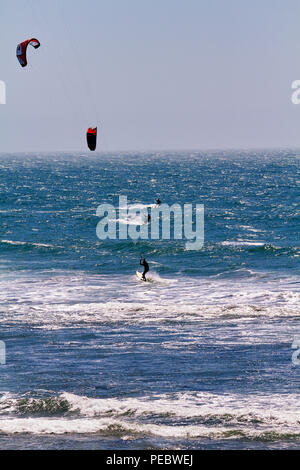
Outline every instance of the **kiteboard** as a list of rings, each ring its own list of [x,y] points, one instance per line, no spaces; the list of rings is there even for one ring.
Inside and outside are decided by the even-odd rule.
[[[136,271],[136,275],[138,279],[145,282],[147,280],[143,279],[142,273],[138,271]]]

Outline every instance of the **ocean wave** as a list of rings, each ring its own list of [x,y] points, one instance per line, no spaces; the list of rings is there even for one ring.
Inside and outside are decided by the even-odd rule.
[[[40,277],[22,275],[13,281],[4,273],[0,278],[0,324],[23,324],[41,328],[57,329],[69,326],[78,327],[108,323],[124,322],[133,324],[154,323],[194,322],[219,318],[224,320],[232,318],[250,318],[299,317],[300,313],[299,309],[300,295],[297,277],[271,281],[259,276],[256,272],[246,273],[244,277],[238,272],[234,282],[221,277],[202,280],[191,278],[167,278],[151,272],[149,279],[153,282],[142,283],[134,276],[124,276],[88,275],[75,273],[67,275],[45,273]]]
[[[112,302],[102,303],[80,303],[73,305],[64,304],[31,306],[19,304],[15,307],[0,307],[0,325],[27,325],[31,327],[53,330],[69,327],[79,328],[104,324],[117,324],[121,322],[128,324],[161,324],[199,322],[206,320],[214,320],[218,318],[223,321],[235,319],[258,318],[299,317],[300,313],[297,307],[258,307],[254,305],[242,306],[232,304],[227,306],[195,305],[182,306],[175,303],[164,305],[146,305],[140,303]]]
[[[66,420],[38,418],[17,418],[19,419],[0,420],[0,434],[7,435],[23,434],[42,435],[58,435],[67,434],[92,435],[96,434],[100,436],[115,437],[121,438],[125,440],[143,438],[152,436],[161,437],[167,439],[194,439],[205,438],[217,440],[218,439],[237,439],[263,441],[283,441],[296,440],[300,439],[300,432],[284,430],[280,431],[268,430],[264,431],[234,428],[233,429],[221,428],[209,429],[204,426],[169,426],[125,423],[124,421],[118,421],[110,419],[100,419],[96,420],[88,419],[78,419]]]
[[[63,392],[62,396],[43,399],[25,399],[26,405],[24,410],[24,398],[13,398],[6,396],[0,400],[0,433],[5,434],[27,433],[32,434],[98,434],[131,438],[139,436],[159,436],[167,438],[194,438],[205,437],[217,439],[240,438],[263,440],[286,440],[300,437],[299,394],[254,395],[224,394],[214,394],[207,392],[190,392],[184,393],[166,394],[142,397],[114,398],[90,398]]]
[[[290,246],[285,247],[276,245],[269,243],[259,241],[247,240],[238,240],[236,241],[224,241],[220,243],[221,246],[226,247],[233,249],[240,249],[244,248],[251,252],[261,253],[280,254],[290,256],[297,256],[300,252],[298,247]]]
[[[220,243],[222,244],[220,245],[227,246],[231,246],[236,247],[247,246],[254,247],[252,246],[258,247],[262,247],[266,245],[262,242],[246,241],[224,241]]]
[[[23,246],[27,248],[33,248],[31,247],[38,248],[49,248],[53,249],[54,248],[63,248],[61,247],[50,244],[41,243],[29,242],[19,241],[11,240],[7,240],[3,239],[5,240],[0,240],[0,244],[9,245],[19,247],[19,246]]]

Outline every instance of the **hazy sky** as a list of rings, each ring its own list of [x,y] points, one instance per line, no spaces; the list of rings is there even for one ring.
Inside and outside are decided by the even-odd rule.
[[[7,105],[0,105],[0,152],[15,151],[86,150],[85,133],[87,127],[98,124],[100,131],[97,150],[241,148],[287,146],[300,146],[300,107],[291,103],[291,82],[300,78],[300,0],[88,0],[0,0],[0,80],[5,81],[7,89]],[[37,37],[42,44],[38,50],[28,49],[28,66],[22,70],[15,56],[16,44],[30,37]]]

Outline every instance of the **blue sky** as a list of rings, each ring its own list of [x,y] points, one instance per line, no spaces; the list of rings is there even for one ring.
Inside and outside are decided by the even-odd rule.
[[[300,2],[296,0],[141,0],[91,0],[87,3],[76,0],[0,0],[0,80],[5,81],[7,89],[7,105],[0,105],[0,152],[33,151],[86,150],[85,133],[87,127],[98,124],[100,131],[98,150],[139,150],[273,147],[280,146],[300,147],[300,107],[291,103],[291,82],[300,78]],[[31,37],[37,37],[41,43],[40,49],[28,51],[28,67],[22,69],[14,56],[17,43]]]

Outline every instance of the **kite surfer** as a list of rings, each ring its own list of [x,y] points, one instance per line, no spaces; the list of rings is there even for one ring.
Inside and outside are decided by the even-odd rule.
[[[149,271],[149,266],[147,262],[144,257],[141,257],[140,260],[140,265],[144,267],[144,270],[142,274],[142,278],[145,282],[146,281],[146,277],[145,276],[148,271]]]

